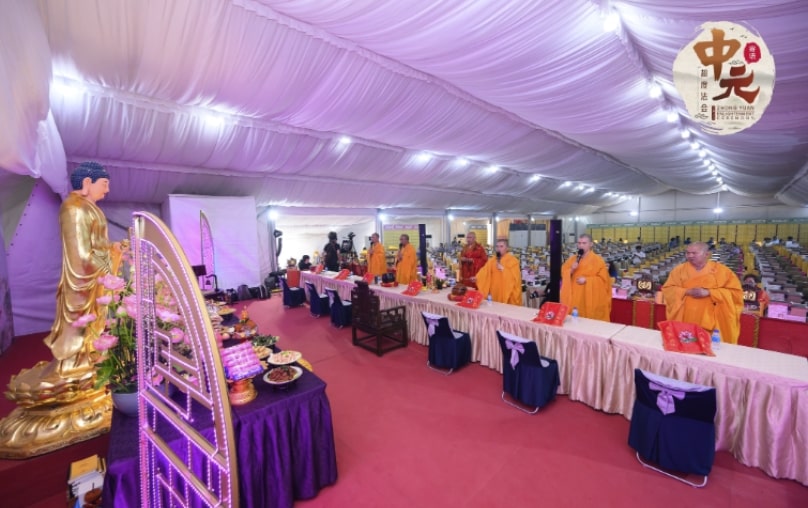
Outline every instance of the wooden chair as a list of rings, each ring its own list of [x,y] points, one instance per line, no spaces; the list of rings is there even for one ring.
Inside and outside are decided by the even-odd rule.
[[[387,309],[381,309],[378,295],[371,291],[367,282],[359,280],[351,291],[352,323],[352,339],[353,345],[361,347],[375,353],[379,356],[394,349],[406,347],[409,341],[405,306],[399,306]]]

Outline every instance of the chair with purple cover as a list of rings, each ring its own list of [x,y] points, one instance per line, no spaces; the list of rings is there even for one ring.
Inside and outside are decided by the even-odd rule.
[[[497,330],[497,335],[502,354],[503,385],[502,400],[506,403],[529,414],[534,414],[540,409],[555,398],[560,381],[557,361],[540,355],[536,343],[530,340]],[[534,411],[530,411],[506,399],[506,393],[522,404],[535,407]]]
[[[462,367],[471,361],[471,343],[469,334],[452,329],[447,317],[422,311],[422,316],[426,325],[429,339],[427,367],[447,375],[451,374],[454,370]],[[443,369],[449,369],[445,373]]]
[[[283,305],[287,308],[297,307],[303,304],[306,300],[305,294],[301,287],[290,287],[285,277],[280,277],[279,279],[282,287],[283,297]]]
[[[635,369],[636,398],[633,408],[628,443],[636,452],[637,459],[646,467],[697,488],[705,486],[714,461],[716,435],[715,431],[716,397],[716,388],[684,382],[656,375],[639,369]],[[665,470],[704,476],[702,483],[695,483]],[[659,468],[648,463],[658,464]]]
[[[320,317],[329,314],[330,312],[329,298],[327,294],[318,294],[316,288],[312,283],[307,281],[305,284],[309,297],[310,305],[310,312],[313,317]]]
[[[330,312],[331,324],[336,327],[341,328],[351,324],[352,314],[352,302],[343,300],[335,289],[329,288],[325,288],[330,306]]]

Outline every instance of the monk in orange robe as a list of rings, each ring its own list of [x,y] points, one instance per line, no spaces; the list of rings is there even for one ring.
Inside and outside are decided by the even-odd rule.
[[[579,254],[571,257],[563,264],[561,269],[562,283],[560,293],[561,303],[567,306],[570,312],[577,306],[579,316],[591,319],[610,321],[610,316],[612,300],[611,279],[608,272],[608,267],[602,258],[592,250],[593,244],[592,236],[584,234],[579,236],[577,243]]]
[[[709,332],[717,329],[723,342],[736,344],[740,333],[740,317],[743,310],[743,292],[739,278],[727,267],[719,263],[709,260],[709,249],[707,244],[700,242],[687,245],[686,254],[687,262],[681,264],[673,269],[662,289],[663,296],[666,306],[667,319],[697,324]]]
[[[755,274],[749,273],[744,276],[743,281],[743,289],[746,289],[747,286],[755,288],[756,297],[757,297],[758,310],[751,312],[760,316],[764,316],[770,300],[768,293],[766,290],[758,286],[758,279]]]
[[[400,284],[406,285],[413,281],[418,280],[417,269],[417,257],[415,249],[409,242],[409,236],[403,233],[400,238],[400,246],[396,262],[396,281]]]
[[[473,232],[469,232],[466,237],[467,243],[461,252],[460,257],[460,283],[466,286],[477,287],[475,278],[480,269],[486,264],[488,257],[486,251],[480,244],[476,242],[476,234]]]
[[[376,277],[380,277],[387,272],[387,265],[385,252],[379,240],[379,234],[374,232],[371,236],[371,246],[368,252],[368,272]]]
[[[493,301],[516,305],[522,305],[522,283],[520,265],[516,257],[508,252],[508,241],[504,239],[499,239],[496,245],[496,256],[490,258],[477,274],[476,280],[478,289],[484,296],[491,295]]]

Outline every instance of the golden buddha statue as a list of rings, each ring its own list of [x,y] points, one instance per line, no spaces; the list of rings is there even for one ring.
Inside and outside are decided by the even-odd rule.
[[[61,205],[59,215],[63,253],[61,277],[57,289],[56,316],[50,333],[44,340],[53,354],[53,360],[40,362],[30,369],[24,369],[10,380],[6,397],[19,405],[8,417],[0,421],[0,457],[21,458],[45,453],[108,431],[111,413],[110,400],[104,389],[95,389],[95,363],[98,359],[92,343],[105,329],[106,307],[98,304],[97,299],[105,290],[98,277],[117,272],[121,254],[120,245],[110,246],[107,234],[107,224],[104,214],[96,204],[109,192],[109,174],[99,163],[85,162],[77,167],[71,175],[72,191]]]

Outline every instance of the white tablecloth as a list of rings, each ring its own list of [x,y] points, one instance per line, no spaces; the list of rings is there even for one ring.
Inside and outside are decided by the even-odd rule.
[[[561,381],[559,392],[597,409],[630,417],[635,396],[634,369],[640,368],[666,377],[716,387],[718,408],[716,417],[717,449],[730,451],[741,463],[760,468],[774,477],[794,479],[808,486],[808,361],[803,357],[723,343],[716,358],[663,351],[660,331],[580,318],[574,321],[568,317],[562,328],[532,322],[537,310],[524,307],[495,303],[471,311],[447,299],[448,289],[435,293],[425,291],[414,297],[403,295],[404,287],[387,288],[372,286],[379,296],[383,309],[405,304],[411,341],[428,345],[427,331],[421,315],[423,311],[447,316],[452,327],[470,333],[472,344],[472,361],[501,372],[502,357],[496,336],[497,329],[536,341],[541,354],[558,361]],[[354,281],[335,281],[332,277],[304,273],[300,282],[311,281],[320,292],[325,287],[335,287],[347,300]]]

